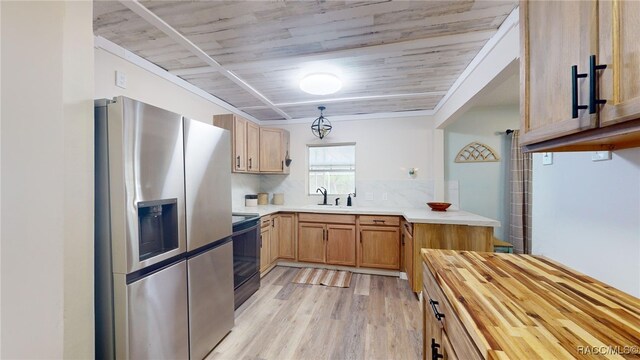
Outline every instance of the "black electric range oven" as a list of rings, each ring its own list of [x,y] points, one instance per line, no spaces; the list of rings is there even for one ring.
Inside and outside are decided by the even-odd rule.
[[[234,304],[236,309],[260,288],[260,274],[259,270],[260,264],[259,214],[238,214],[234,213],[232,218],[233,228],[232,240],[233,244],[234,284]]]

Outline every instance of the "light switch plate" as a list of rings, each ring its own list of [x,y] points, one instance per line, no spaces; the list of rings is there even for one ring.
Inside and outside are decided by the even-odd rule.
[[[120,71],[116,71],[116,78],[115,82],[116,86],[120,87],[121,88],[126,89],[127,83],[127,77],[125,73]]]
[[[592,154],[592,161],[605,161],[610,160],[612,159],[612,155],[611,151],[597,151]]]
[[[543,165],[552,165],[553,163],[553,153],[549,152],[546,152],[542,154],[542,161]]]

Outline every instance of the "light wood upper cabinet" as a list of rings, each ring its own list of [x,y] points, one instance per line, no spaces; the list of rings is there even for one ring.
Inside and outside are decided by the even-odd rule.
[[[232,143],[232,172],[238,172],[243,173],[248,171],[247,156],[247,144],[248,140],[247,136],[247,132],[249,121],[233,114],[224,114],[222,115],[214,115],[213,121],[213,125],[231,131]]]
[[[613,150],[640,146],[640,56],[640,42],[636,40],[640,28],[640,3],[635,1],[610,0],[558,1],[536,1],[520,0],[521,57],[520,61],[521,91],[521,143],[529,151],[574,151]],[[574,80],[572,73],[572,65],[577,65],[578,77]],[[573,116],[574,103],[580,107],[577,118]],[[592,56],[594,65],[607,66],[603,68],[591,67]],[[606,100],[605,104],[598,104],[596,100]],[[577,102],[572,94],[576,87]]]
[[[521,114],[523,122],[521,126],[521,144],[530,144],[578,132],[582,130],[596,127],[596,116],[585,109],[578,110],[578,118],[572,118],[572,81],[571,70],[573,65],[577,65],[579,73],[587,73],[589,64],[589,56],[595,52],[597,24],[593,22],[597,8],[594,1],[522,1],[520,5],[521,37]],[[579,105],[588,103],[588,78],[577,78]]]
[[[246,167],[248,172],[260,172],[260,158],[259,154],[260,148],[260,130],[259,126],[251,122],[247,121],[246,138],[247,138],[246,147],[246,153],[247,163]]]
[[[289,168],[286,164],[286,161],[289,157],[289,143],[290,136],[287,130],[276,128],[263,128],[254,123],[234,114],[225,114],[221,115],[215,115],[213,121],[213,125],[232,131],[232,172],[241,173],[258,173],[281,174],[289,174]]]
[[[318,223],[304,223],[300,222],[298,226],[298,260],[304,262],[325,263],[326,259],[325,242],[325,225]]]
[[[273,128],[268,128],[260,127],[260,172],[281,173],[288,173],[288,168],[285,164],[285,159],[288,153],[289,132],[283,129]]]
[[[329,264],[352,266],[356,266],[356,248],[355,235],[356,229],[355,225],[346,225],[328,224],[326,227],[327,236],[326,259],[326,263]]]
[[[607,126],[638,118],[640,113],[640,43],[637,38],[640,33],[640,1],[627,1],[614,0],[610,1],[600,1],[598,5],[599,33],[599,52],[598,63],[607,64],[607,69],[600,71],[599,89],[600,97],[607,100],[600,110],[600,126]]]
[[[278,234],[279,248],[279,257],[285,259],[295,259],[295,214],[277,214],[276,226]]]

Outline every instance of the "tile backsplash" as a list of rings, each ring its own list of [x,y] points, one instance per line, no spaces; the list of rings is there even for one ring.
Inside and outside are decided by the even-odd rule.
[[[372,207],[384,206],[389,207],[423,207],[426,202],[433,201],[434,197],[434,181],[426,180],[406,179],[408,180],[370,180],[356,181],[356,196],[353,200],[353,206]],[[308,195],[305,180],[293,180],[289,177],[284,175],[260,175],[232,174],[232,200],[234,206],[244,206],[244,195],[265,192],[269,193],[270,202],[274,193],[284,193],[284,204],[289,205],[302,205],[315,204],[322,201],[321,195]],[[347,195],[329,195],[328,201],[334,202],[336,197],[340,197],[341,204],[346,204]]]

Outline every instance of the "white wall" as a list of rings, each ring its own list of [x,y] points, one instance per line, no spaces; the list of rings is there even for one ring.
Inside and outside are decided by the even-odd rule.
[[[542,165],[541,153],[534,155],[533,174],[533,253],[546,256],[640,298],[640,149],[614,151],[612,161],[591,162],[591,152],[573,153],[554,153],[553,165]]]
[[[519,108],[516,106],[480,107],[473,108],[460,117],[456,122],[448,126],[445,130],[445,179],[451,186],[454,194],[456,187],[458,197],[448,198],[447,201],[454,203],[459,199],[459,207],[465,210],[500,221],[502,226],[494,230],[497,237],[506,241],[505,229],[508,229],[505,214],[505,193],[509,191],[505,186],[505,172],[509,151],[509,143],[505,134],[499,135],[495,132],[503,132],[507,129],[517,129],[519,125]],[[459,151],[471,142],[478,142],[488,145],[496,151],[501,158],[499,162],[465,163],[455,163],[455,158]]]
[[[290,130],[291,140],[290,148],[292,160],[290,176],[261,175],[261,191],[270,192],[285,192],[285,204],[316,204],[321,196],[307,196],[307,144],[356,142],[356,186],[357,196],[354,200],[354,206],[404,206],[419,207],[434,199],[434,189],[435,179],[441,179],[444,175],[435,168],[435,158],[442,155],[442,148],[434,145],[438,143],[439,132],[433,130],[433,119],[424,116],[407,118],[358,120],[333,122],[333,129],[330,135],[321,141],[311,133],[310,123],[277,126]],[[420,168],[416,179],[408,177],[408,168]],[[373,193],[374,199],[368,202],[365,195],[369,192]],[[387,192],[387,200],[383,200],[383,194]],[[341,196],[344,205],[347,197]]]
[[[213,115],[228,113],[230,112],[216,104],[146,70],[134,64],[100,48],[95,48],[95,98],[111,98],[122,95],[181,114],[187,117],[211,124]],[[127,87],[123,89],[115,85],[115,73],[117,69],[127,75]]]
[[[93,61],[92,4],[88,2],[1,2],[2,130],[0,141],[2,178],[1,191],[1,267],[2,319],[1,358],[92,358],[94,346],[93,286]]]

